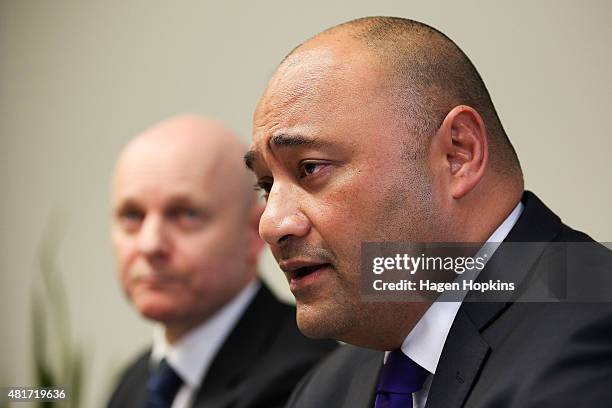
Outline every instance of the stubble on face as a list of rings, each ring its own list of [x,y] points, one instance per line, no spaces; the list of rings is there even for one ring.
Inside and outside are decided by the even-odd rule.
[[[392,108],[385,90],[384,69],[356,43],[343,46],[324,42],[310,44],[287,59],[276,73],[258,106],[255,116],[255,145],[267,146],[267,138],[275,129],[297,125],[302,127],[319,129],[321,138],[336,138],[352,149],[351,159],[324,191],[304,196],[302,208],[309,218],[314,232],[283,247],[276,247],[271,243],[277,262],[293,256],[319,255],[323,259],[329,259],[333,267],[324,287],[317,285],[297,294],[297,321],[302,333],[315,338],[333,338],[366,347],[381,349],[397,347],[429,305],[413,303],[363,302],[360,293],[360,242],[396,242],[425,241],[431,238],[430,224],[435,219],[433,202],[425,164],[425,153],[406,150],[417,146],[406,142],[405,126]]]

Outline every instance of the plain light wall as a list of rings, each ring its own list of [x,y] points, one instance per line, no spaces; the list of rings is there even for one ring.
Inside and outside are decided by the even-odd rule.
[[[515,1],[511,2],[365,1],[170,2],[162,1],[28,1],[0,1],[0,124],[1,236],[0,277],[1,314],[0,385],[31,385],[30,290],[36,267],[36,251],[45,225],[57,213],[66,215],[65,230],[58,247],[58,262],[67,286],[74,340],[89,350],[87,406],[103,405],[108,377],[150,341],[150,325],[142,321],[127,304],[116,284],[109,235],[109,179],[115,157],[127,140],[150,124],[182,111],[213,115],[233,127],[248,144],[253,109],[277,63],[297,44],[326,27],[357,17],[372,15],[393,15],[413,18],[435,26],[454,39],[473,61],[486,82],[503,123],[519,155],[526,178],[526,184],[568,223],[602,241],[612,241],[611,226],[612,192],[610,186],[612,142],[607,124],[612,110],[611,76],[612,68],[612,3],[608,1]],[[268,254],[262,269],[276,291],[288,300],[287,284]]]

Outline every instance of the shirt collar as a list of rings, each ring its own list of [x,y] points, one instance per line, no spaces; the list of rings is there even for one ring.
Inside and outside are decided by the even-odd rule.
[[[447,337],[456,315],[462,302],[443,302],[434,302],[414,327],[405,339],[401,347],[402,352],[430,373],[435,374],[436,369]],[[491,256],[500,244],[506,237],[517,221],[525,206],[520,201],[510,214],[486,241],[490,244],[496,243],[499,245],[487,245],[487,251]]]
[[[195,389],[200,385],[215,355],[253,298],[261,285],[259,281],[253,281],[228,303],[210,318],[192,330],[173,345],[167,343],[163,325],[156,325],[154,329],[153,346],[150,360],[154,363],[158,363],[164,358],[183,380],[188,387]]]

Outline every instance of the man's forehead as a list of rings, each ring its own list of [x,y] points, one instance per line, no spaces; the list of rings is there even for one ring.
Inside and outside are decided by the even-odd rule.
[[[350,39],[341,41],[333,37],[312,40],[301,46],[295,51],[279,66],[257,106],[254,116],[251,150],[245,157],[246,164],[250,169],[265,148],[274,147],[274,136],[297,134],[307,136],[309,132],[304,132],[302,128],[326,127],[326,118],[340,115],[350,117],[350,111],[365,100],[373,100],[374,96],[380,94],[382,71],[370,53],[365,51],[361,45]],[[300,138],[300,145],[304,145],[304,139]],[[289,145],[282,142],[283,147]]]
[[[264,94],[257,105],[254,117],[256,125],[278,110],[285,110],[301,99],[320,91],[324,81],[332,77],[339,67],[333,54],[329,49],[312,49],[292,55],[281,64],[269,82]]]
[[[220,146],[207,143],[198,143],[182,138],[180,134],[165,141],[145,139],[136,140],[123,151],[117,163],[117,171],[126,173],[141,172],[155,172],[171,174],[182,174],[186,173],[195,174],[205,171],[218,160],[222,150]]]
[[[284,61],[280,64],[273,77],[270,84],[274,86],[277,82],[286,81],[293,81],[299,83],[307,79],[314,79],[339,67],[339,61],[341,55],[336,48],[324,45],[315,47],[305,47],[293,53]]]
[[[340,63],[325,50],[313,50],[297,55],[284,63],[271,79],[265,92],[258,104],[254,116],[254,127],[265,126],[270,127],[271,123],[279,120],[279,116],[285,119],[294,115],[311,112],[319,106],[340,100],[342,94],[350,92],[351,82],[355,75],[349,65]]]
[[[119,166],[115,174],[113,185],[113,190],[117,193],[128,195],[138,193],[150,192],[163,193],[170,193],[174,194],[175,191],[196,191],[208,188],[209,180],[212,173],[211,169],[183,161],[169,160],[160,160],[156,162],[148,160],[141,160],[137,161],[126,162]]]
[[[210,209],[217,208],[233,208],[235,200],[231,200],[226,187],[222,180],[212,177],[212,172],[206,175],[187,172],[183,173],[155,172],[140,171],[124,175],[113,184],[111,199],[113,207],[118,207],[132,204],[147,207],[165,207],[178,205],[195,206],[203,206]]]
[[[145,143],[140,143],[125,151],[118,162],[113,177],[112,190],[114,195],[133,196],[151,193],[166,196],[175,196],[195,194],[200,195],[210,191],[221,190],[223,187],[215,183],[219,172],[224,173],[230,181],[234,178],[224,169],[220,169],[222,160],[220,154],[211,154],[201,151],[198,145],[157,143],[149,141]]]
[[[311,40],[297,48],[280,64],[268,84],[267,88],[259,106],[265,107],[266,103],[275,102],[281,104],[284,99],[290,98],[299,93],[305,93],[311,90],[320,89],[325,82],[345,79],[350,80],[351,76],[355,75],[371,62],[371,55],[359,42],[349,38],[325,38]]]

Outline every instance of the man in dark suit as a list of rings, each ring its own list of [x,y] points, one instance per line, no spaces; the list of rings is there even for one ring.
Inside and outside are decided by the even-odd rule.
[[[285,403],[293,387],[312,365],[335,346],[335,342],[309,340],[299,332],[295,323],[294,308],[280,303],[257,278],[257,260],[264,243],[257,234],[257,226],[262,209],[252,189],[252,180],[241,164],[243,149],[236,136],[220,124],[210,119],[187,115],[172,118],[154,126],[130,142],[122,152],[115,169],[112,188],[113,225],[112,238],[117,259],[119,280],[128,298],[141,315],[157,323],[152,349],[145,352],[127,369],[109,402],[109,407],[280,407]]]
[[[612,270],[610,252],[564,224],[534,195],[525,191],[519,160],[503,129],[482,79],[468,58],[449,38],[427,25],[402,18],[376,17],[356,20],[326,30],[297,47],[280,63],[256,109],[252,149],[244,157],[268,200],[258,228],[287,277],[297,302],[297,320],[300,331],[313,338],[332,338],[352,344],[331,355],[298,386],[288,406],[301,408],[336,407],[543,407],[606,406],[612,399],[612,308],[607,304],[574,304],[565,300],[610,300],[610,290],[602,290],[596,299],[583,290],[577,296],[571,283],[589,278],[605,280]],[[463,297],[449,301],[392,302],[382,296],[371,303],[362,299],[360,269],[362,242],[386,243],[465,242],[492,249],[484,267],[474,271],[478,282],[509,280],[517,287],[488,299],[478,292],[459,292]],[[588,249],[560,259],[554,242],[586,242]],[[541,243],[513,247],[509,241]]]

